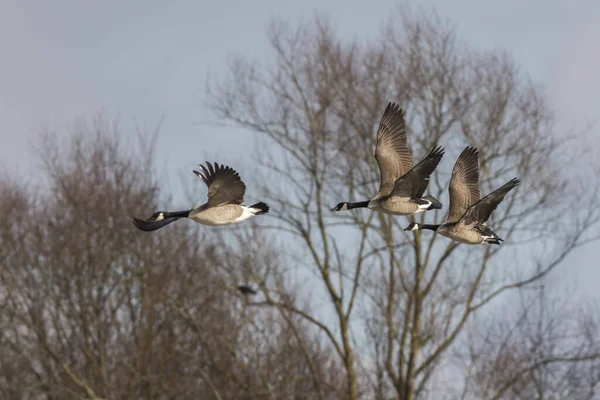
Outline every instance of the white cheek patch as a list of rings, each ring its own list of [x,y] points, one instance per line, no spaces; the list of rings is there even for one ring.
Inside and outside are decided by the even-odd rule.
[[[163,213],[159,213],[159,214],[156,219],[156,221],[160,221],[164,219],[164,215]]]

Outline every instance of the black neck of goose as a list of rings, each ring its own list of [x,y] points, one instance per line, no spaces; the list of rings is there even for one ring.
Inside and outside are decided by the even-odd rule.
[[[351,203],[350,202],[346,203],[348,209],[361,208],[367,208],[369,203],[368,199],[367,201],[366,201]]]
[[[438,224],[422,224],[418,227],[421,229],[426,229],[434,231],[437,231],[440,225]]]
[[[189,216],[191,210],[182,210],[184,211],[166,212],[164,214],[164,218],[185,218]]]

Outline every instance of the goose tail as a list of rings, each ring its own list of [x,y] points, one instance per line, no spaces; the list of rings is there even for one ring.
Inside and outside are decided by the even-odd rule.
[[[432,196],[428,195],[428,196],[423,197],[423,199],[427,200],[432,203],[428,206],[427,210],[438,209],[442,209],[442,204],[439,200]]]
[[[494,234],[494,236],[490,238],[486,238],[486,240],[485,241],[490,244],[494,244],[498,245],[502,244],[500,243],[505,241],[499,237],[498,236]]]
[[[266,203],[262,202],[259,202],[250,206],[249,207],[250,211],[251,211],[256,215],[264,214],[269,212],[269,207]]]

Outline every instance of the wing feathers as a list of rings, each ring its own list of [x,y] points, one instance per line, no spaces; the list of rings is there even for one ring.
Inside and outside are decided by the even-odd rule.
[[[473,223],[480,223],[485,224],[489,218],[491,214],[497,207],[500,202],[502,202],[507,193],[513,189],[521,183],[519,179],[513,178],[501,187],[495,190],[471,206],[462,218],[465,224],[469,225]]]
[[[467,146],[459,156],[454,166],[449,186],[450,204],[447,222],[456,222],[466,212],[469,207],[480,199],[478,159],[478,150],[473,147]]]
[[[431,174],[435,171],[443,156],[445,150],[440,146],[435,146],[425,158],[396,181],[392,195],[400,197],[421,198],[426,190],[429,183]]]
[[[375,150],[375,157],[379,167],[381,184],[380,191],[386,186],[391,191],[396,180],[412,168],[412,157],[407,143],[406,128],[403,110],[397,105],[390,102],[386,108],[382,117],[378,128],[376,149]]]
[[[241,204],[245,193],[246,187],[239,175],[233,168],[213,162],[214,166],[210,162],[206,162],[207,168],[200,164],[198,165],[203,172],[192,171],[204,181],[208,188],[208,206],[214,206],[225,204]]]

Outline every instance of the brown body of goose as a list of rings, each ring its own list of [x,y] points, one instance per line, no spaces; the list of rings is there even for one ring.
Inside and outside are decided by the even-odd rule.
[[[172,212],[166,211],[157,211],[149,218],[145,220],[133,218],[134,225],[144,231],[153,231],[163,227],[181,218],[188,218],[203,225],[216,226],[237,223],[260,214],[268,213],[269,208],[263,201],[250,206],[242,205],[246,187],[237,172],[232,168],[214,163],[214,166],[207,162],[207,167],[199,165],[202,172],[192,171],[204,181],[208,188],[208,201],[204,204],[192,209]]]
[[[412,157],[407,144],[406,125],[402,109],[394,103],[389,103],[383,115],[378,128],[375,156],[380,170],[380,188],[378,192],[372,199],[359,202],[341,202],[330,210],[338,211],[356,208],[367,208],[394,215],[409,215],[432,209],[439,209],[443,206],[434,196],[422,196],[427,188],[431,175],[443,157],[444,151],[441,146],[435,146],[425,158],[413,167]]]
[[[458,242],[469,244],[479,244],[484,243],[499,244],[503,240],[486,225],[487,220],[508,192],[521,183],[518,179],[514,178],[501,187],[493,191],[482,199],[480,199],[478,158],[478,149],[471,147],[466,147],[457,160],[455,164],[449,186],[450,201],[449,214],[445,221],[438,225],[411,223],[404,231],[411,231],[422,229],[429,229]]]

